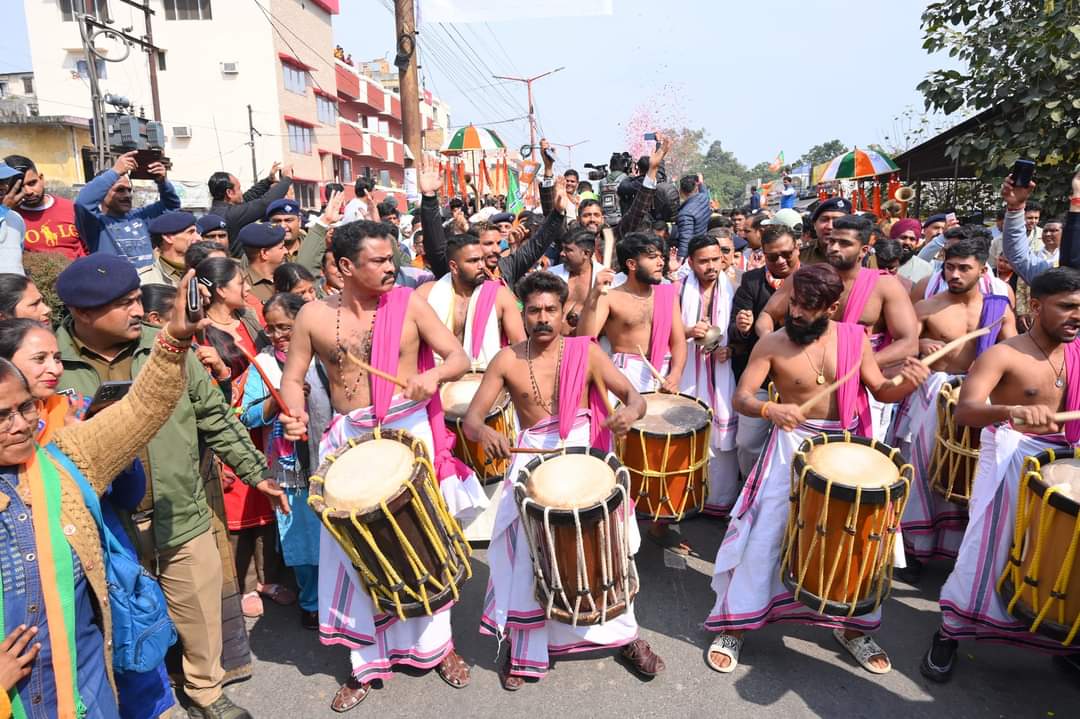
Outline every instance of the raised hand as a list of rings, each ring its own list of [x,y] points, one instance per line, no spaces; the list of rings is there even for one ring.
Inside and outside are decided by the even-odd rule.
[[[443,184],[443,174],[438,162],[430,157],[424,157],[417,177],[418,187],[421,194],[430,196],[437,195]]]
[[[554,209],[564,214],[569,210],[571,204],[566,189],[565,176],[557,176],[554,181],[555,194],[554,201]]]
[[[130,151],[118,157],[114,163],[112,168],[117,174],[124,175],[129,173],[137,168],[137,163],[136,159],[137,151]]]
[[[335,191],[330,196],[321,216],[321,220],[328,226],[335,224],[342,219],[342,208],[345,197],[343,192]]]
[[[1001,190],[1001,196],[1009,210],[1019,210],[1024,209],[1028,198],[1037,185],[1034,181],[1029,182],[1028,187],[1015,187],[1011,173],[1003,182]]]

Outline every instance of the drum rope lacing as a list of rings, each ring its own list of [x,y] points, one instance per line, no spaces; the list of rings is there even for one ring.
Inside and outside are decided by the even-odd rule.
[[[367,525],[359,521],[356,510],[350,510],[347,518],[364,543],[371,551],[390,584],[386,587],[365,561],[358,550],[331,519],[332,508],[324,505],[320,515],[323,524],[346,553],[366,585],[374,604],[381,607],[380,596],[391,602],[399,618],[405,620],[402,596],[422,604],[427,615],[432,614],[427,585],[431,584],[439,594],[449,586],[455,601],[460,597],[454,575],[458,560],[465,567],[466,579],[472,577],[471,564],[467,561],[471,551],[462,536],[460,528],[437,493],[433,496],[429,480],[423,485],[427,501],[439,519],[449,530],[449,537],[438,531],[414,483],[405,484],[411,496],[409,503],[414,512],[429,548],[433,550],[446,583],[441,582],[430,574],[389,508],[386,500],[380,501],[378,508],[401,545],[418,586],[419,592],[408,586],[378,545],[378,540]],[[420,439],[412,438],[414,461],[427,471],[429,479],[436,476],[431,462],[421,451]],[[322,495],[311,495],[308,500],[309,507],[324,500]],[[450,554],[444,546],[443,539],[450,542],[455,561],[451,561]],[[373,431],[374,439],[382,439],[380,427],[376,426]],[[357,446],[356,438],[350,438],[347,444],[347,450]],[[339,454],[326,458],[332,464]],[[322,477],[313,477],[321,483]]]
[[[866,586],[866,591],[874,589],[874,602],[871,612],[879,607],[891,582],[892,558],[897,529],[908,496],[913,468],[909,463],[899,468],[899,477],[906,485],[901,500],[893,502],[890,488],[885,488],[886,502],[872,514],[875,525],[871,527],[868,538],[877,548],[872,552],[863,552],[858,574],[852,575],[852,563],[858,531],[858,521],[863,502],[861,485],[855,487],[855,499],[850,504],[845,518],[840,549],[831,562],[827,582],[825,575],[829,512],[834,481],[818,471],[825,483],[824,496],[809,545],[800,560],[793,594],[794,598],[809,604],[805,599],[801,599],[807,574],[816,550],[817,560],[818,614],[824,614],[829,602],[848,604],[847,617],[853,617],[859,603],[858,598],[867,582],[877,586]],[[795,471],[796,462],[792,462],[789,516],[780,565],[781,582],[791,573],[790,563],[798,545],[800,531],[806,527],[807,494],[811,490],[805,476],[814,470],[801,446],[795,455],[802,460],[802,468],[797,477]],[[842,554],[844,555],[843,592],[839,598],[831,598]],[[879,447],[889,448],[888,459],[893,460],[899,450],[872,440],[869,448],[877,452]],[[829,443],[829,435],[823,434],[810,440],[810,446]],[[851,442],[850,431],[843,432],[844,442]],[[853,588],[850,583],[853,576],[858,580]]]
[[[959,388],[946,381],[939,392],[937,409],[938,421],[938,430],[929,467],[929,486],[935,489],[948,501],[966,505],[970,498],[980,450],[972,447],[972,428],[966,426],[959,430],[954,420],[954,414],[959,395]],[[945,437],[940,436],[943,427],[946,433]],[[964,484],[962,489],[956,485]]]
[[[1071,540],[1054,582],[1044,602],[1039,602],[1039,572],[1052,520],[1060,513],[1051,511],[1050,496],[1061,493],[1052,486],[1047,486],[1040,501],[1035,500],[1035,492],[1029,488],[1033,481],[1043,482],[1039,458],[1025,457],[1018,496],[1019,505],[1017,509],[1013,543],[1006,566],[997,583],[997,593],[1007,600],[1007,612],[1015,617],[1014,609],[1024,593],[1025,587],[1030,587],[1031,606],[1036,614],[1028,629],[1034,634],[1052,609],[1057,604],[1057,625],[1065,626],[1067,592],[1080,539],[1080,513],[1075,517]],[[1037,503],[1040,507],[1039,520],[1034,553],[1026,574],[1022,571],[1022,563],[1033,510]],[[1071,645],[1080,629],[1080,613],[1078,613],[1062,642],[1063,647]],[[1011,597],[1005,596],[1004,585],[1007,579],[1012,579],[1013,593]],[[1055,451],[1050,448],[1047,452],[1051,463],[1057,460]],[[1073,457],[1080,457],[1080,450],[1073,450]]]
[[[470,442],[464,434],[464,419],[460,417],[446,417],[444,422],[450,425],[457,439],[454,445],[454,453],[467,465],[475,471],[481,482],[504,476],[511,462],[507,459],[483,458],[483,448],[476,442],[477,455],[473,456]],[[485,418],[485,424],[506,437],[513,443],[515,436],[512,404],[508,395],[503,405],[494,407]]]

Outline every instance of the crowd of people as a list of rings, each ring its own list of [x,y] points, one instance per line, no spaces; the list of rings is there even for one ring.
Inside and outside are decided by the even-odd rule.
[[[1031,632],[1012,616],[995,587],[1009,557],[1023,457],[1080,444],[1080,421],[1056,416],[1080,407],[1080,173],[1074,178],[1066,217],[1043,217],[1027,186],[1004,177],[995,227],[963,222],[948,208],[916,218],[889,202],[880,216],[856,212],[844,196],[824,197],[802,214],[786,189],[780,209],[770,210],[755,192],[748,205],[721,213],[700,176],[663,177],[668,141],[660,136],[654,152],[637,162],[621,214],[614,218],[572,168],[558,177],[546,151],[536,207],[508,213],[504,198],[446,198],[440,165],[426,158],[418,169],[419,202],[406,215],[360,179],[348,204],[341,185],[328,185],[324,207],[309,216],[293,197],[289,168],[277,166],[246,192],[235,175],[219,171],[207,180],[213,206],[199,217],[184,210],[162,164],[151,165],[158,201],[133,207],[131,152],[85,185],[73,201],[52,194],[30,156],[9,155],[0,165],[0,531],[4,532],[0,595],[0,717],[151,717],[165,714],[179,696],[191,717],[247,718],[222,687],[252,673],[244,618],[260,617],[266,601],[298,607],[297,621],[327,645],[348,646],[352,671],[330,706],[347,712],[400,665],[433,669],[453,688],[469,684],[469,667],[452,646],[452,602],[423,616],[399,617],[378,602],[368,574],[310,506],[309,481],[320,467],[375,432],[401,429],[423,444],[447,511],[466,527],[482,525],[491,577],[479,630],[509,643],[498,677],[508,692],[544,677],[552,655],[610,647],[642,677],[664,672],[664,662],[639,634],[631,599],[622,614],[593,625],[554,621],[537,600],[532,539],[511,487],[526,466],[547,449],[584,448],[619,452],[619,440],[646,418],[656,397],[681,394],[706,409],[708,429],[700,510],[725,534],[715,560],[706,664],[721,674],[736,669],[747,633],[771,622],[794,621],[827,627],[860,666],[873,675],[890,671],[889,655],[873,638],[882,609],[844,616],[809,607],[780,579],[793,464],[803,443],[825,432],[848,433],[896,447],[914,469],[909,498],[897,530],[897,577],[916,585],[927,560],[953,563],[940,598],[942,621],[920,666],[927,679],[946,682],[954,669],[958,640],[986,638],[1049,652],[1070,653],[1069,645]],[[939,390],[961,381],[955,422],[983,430],[978,473],[968,505],[950,503],[927,488]],[[628,523],[631,554],[643,537],[671,552],[689,554],[680,512]],[[480,376],[455,437],[439,390],[468,373]],[[461,460],[463,442],[509,467],[485,488],[485,465]],[[39,277],[26,270],[36,252],[64,258],[57,277]],[[503,395],[513,409],[510,429],[487,421]],[[120,582],[123,567],[140,565],[144,581]],[[360,472],[357,486],[379,479]],[[978,341],[954,343],[979,329]]]

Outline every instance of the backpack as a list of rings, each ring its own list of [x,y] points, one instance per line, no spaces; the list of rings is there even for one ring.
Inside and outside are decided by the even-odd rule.
[[[101,535],[109,602],[111,606],[113,663],[114,670],[119,673],[146,672],[154,669],[163,663],[167,651],[177,640],[177,631],[167,612],[165,597],[158,583],[115,537],[102,518],[99,498],[84,476],[58,448],[51,444],[46,449],[77,483],[83,495],[85,503],[95,520]]]

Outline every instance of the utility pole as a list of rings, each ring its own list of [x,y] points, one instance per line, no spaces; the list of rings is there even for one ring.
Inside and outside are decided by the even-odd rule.
[[[536,125],[532,87],[533,82],[560,71],[565,68],[561,66],[554,69],[532,77],[525,78],[505,76],[492,76],[496,79],[500,79],[525,83],[527,87],[528,103],[528,111],[530,130],[530,149],[529,158],[531,161],[534,157],[536,148]]]
[[[585,140],[570,144],[553,143],[555,146],[565,148],[568,154],[567,161],[569,167],[573,168],[572,156],[573,148],[589,142],[591,140]]]
[[[414,159],[404,158],[404,167],[409,168],[418,165],[422,150],[421,143],[421,123],[418,76],[416,58],[416,30],[414,0],[395,0],[395,25],[397,54],[393,63],[399,68],[399,82],[402,118],[402,131],[404,144],[411,153]]]
[[[161,122],[161,112],[157,73],[158,51],[153,42],[151,22],[151,16],[155,14],[150,7],[150,0],[144,0],[143,5],[137,7],[144,13],[146,34],[145,39],[149,46],[148,52],[149,74],[153,112],[153,120]]]
[[[253,183],[257,183],[259,179],[257,168],[255,142],[255,136],[257,132],[254,127],[253,120],[253,112],[252,107],[249,103],[247,106],[249,126],[249,145],[251,153],[251,160],[253,176]]]

